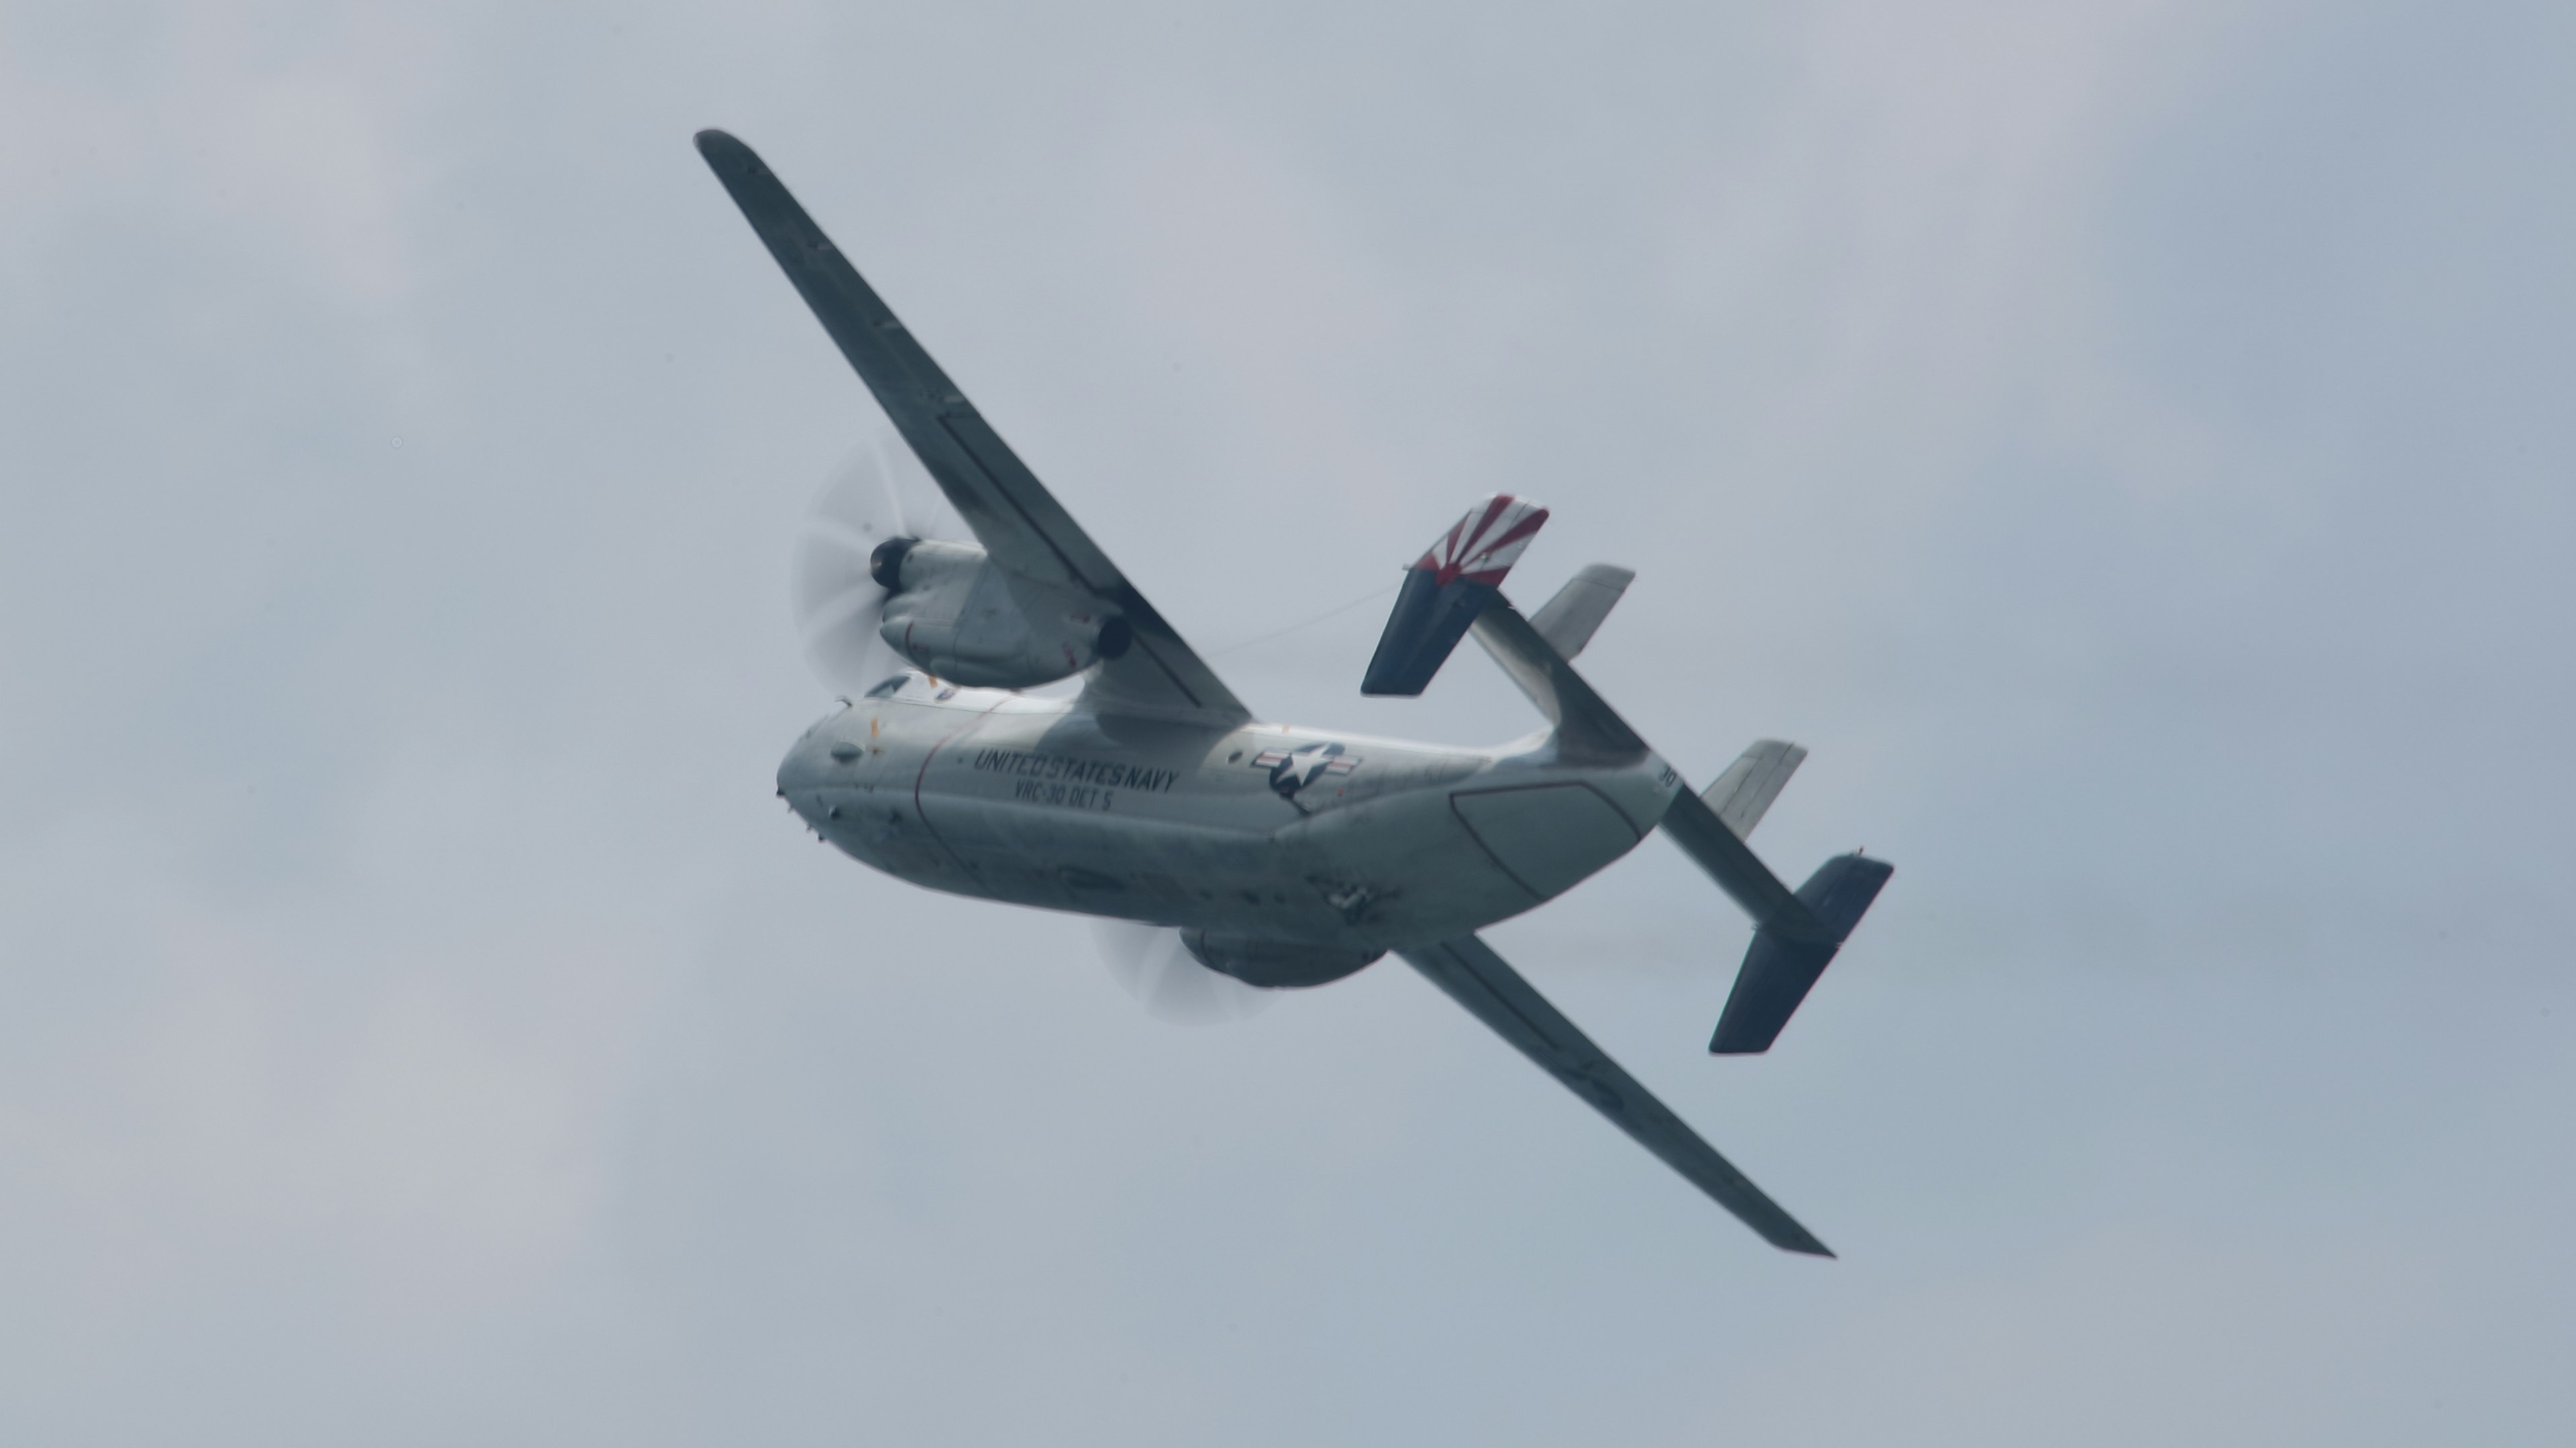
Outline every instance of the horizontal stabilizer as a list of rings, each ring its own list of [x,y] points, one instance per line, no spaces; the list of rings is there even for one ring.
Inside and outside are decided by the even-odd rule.
[[[1809,752],[1805,748],[1785,741],[1762,740],[1749,747],[1700,797],[1739,838],[1747,838]]]
[[[1634,571],[1609,564],[1595,564],[1584,567],[1529,619],[1533,627],[1568,661],[1579,655],[1635,577]]]
[[[1500,584],[1550,514],[1544,507],[1499,493],[1477,503],[1410,568],[1360,687],[1364,695],[1419,696],[1485,608],[1501,598]]]
[[[1828,859],[1795,894],[1829,938],[1801,937],[1766,926],[1757,929],[1711,1043],[1712,1054],[1746,1054],[1767,1051],[1892,874],[1892,865],[1854,853]]]
[[[1499,599],[1480,614],[1472,627],[1478,641],[1549,720],[1557,749],[1568,758],[1617,758],[1645,753],[1647,745],[1507,599]]]

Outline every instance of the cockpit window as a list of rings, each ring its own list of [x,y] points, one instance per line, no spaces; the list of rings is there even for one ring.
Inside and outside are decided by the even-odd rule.
[[[910,678],[910,674],[901,674],[886,679],[868,690],[863,697],[870,698],[883,698],[888,697],[900,691]]]

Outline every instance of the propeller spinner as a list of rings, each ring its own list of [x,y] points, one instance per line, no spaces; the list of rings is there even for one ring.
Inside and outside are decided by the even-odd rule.
[[[853,697],[911,666],[879,637],[879,625],[890,591],[880,577],[892,573],[882,562],[900,556],[899,545],[916,540],[966,541],[967,534],[915,453],[890,430],[859,446],[819,490],[800,525],[791,567],[790,600],[799,638],[810,666],[821,681],[846,697]]]

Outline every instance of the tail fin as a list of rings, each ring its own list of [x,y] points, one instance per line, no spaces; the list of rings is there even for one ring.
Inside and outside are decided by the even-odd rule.
[[[1830,934],[1829,940],[1799,939],[1766,925],[1756,931],[1709,1047],[1713,1054],[1747,1054],[1767,1051],[1894,871],[1892,865],[1854,853],[1830,858],[1795,894]]]
[[[1364,694],[1419,694],[1469,629],[1547,718],[1556,749],[1572,758],[1630,759],[1648,753],[1648,745],[1570,665],[1634,576],[1607,564],[1588,567],[1533,618],[1524,618],[1500,593],[1501,580],[1548,516],[1544,508],[1497,494],[1470,510],[1410,571],[1361,687]],[[1770,1046],[1892,874],[1892,866],[1856,853],[1831,859],[1793,893],[1744,843],[1807,753],[1798,745],[1766,739],[1753,745],[1703,794],[1682,788],[1671,800],[1658,826],[1755,920],[1756,931],[1712,1044],[1714,1053],[1759,1053]]]
[[[1700,797],[1739,838],[1747,838],[1809,752],[1801,746],[1778,740],[1761,740],[1749,747]]]
[[[1533,627],[1568,661],[1577,657],[1635,577],[1633,570],[1606,564],[1591,564],[1582,569],[1529,619]]]
[[[1550,514],[1544,507],[1499,493],[1478,503],[1410,568],[1360,688],[1363,695],[1419,695],[1484,609],[1500,597],[1500,583]]]
[[[1705,794],[1679,793],[1668,808],[1659,827],[1752,916],[1757,929],[1710,1047],[1715,1054],[1757,1053],[1768,1049],[1892,874],[1892,865],[1854,853],[1829,860],[1793,893],[1751,851],[1744,839],[1806,752],[1777,740],[1755,744]]]

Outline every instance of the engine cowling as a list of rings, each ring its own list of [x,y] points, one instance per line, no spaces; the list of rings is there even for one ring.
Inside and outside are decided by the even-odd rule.
[[[904,658],[937,677],[976,687],[1027,688],[1069,677],[1102,660],[1122,656],[1132,639],[1127,623],[1086,595],[1007,576],[974,544],[898,538],[879,545],[869,560],[871,576],[890,591],[881,615],[879,635]]]
[[[1190,929],[1182,932],[1182,943],[1194,958],[1211,969],[1262,988],[1290,988],[1320,985],[1351,975],[1381,957],[1382,951],[1368,951],[1276,941],[1236,934]]]

